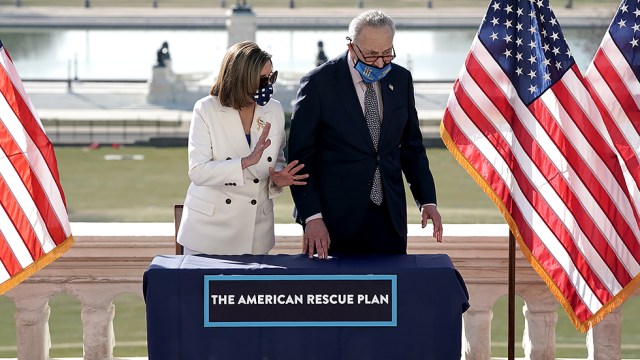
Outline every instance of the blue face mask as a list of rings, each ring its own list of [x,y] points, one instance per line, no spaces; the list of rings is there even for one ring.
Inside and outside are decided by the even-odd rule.
[[[258,89],[254,95],[253,96],[254,101],[259,105],[262,106],[266,105],[270,100],[273,93],[273,85],[269,84],[268,85],[262,88]]]
[[[364,63],[359,59],[357,57],[356,63],[354,67],[358,72],[362,78],[365,83],[372,83],[380,80],[386,76],[390,72],[391,68],[391,62],[381,68],[375,67]]]

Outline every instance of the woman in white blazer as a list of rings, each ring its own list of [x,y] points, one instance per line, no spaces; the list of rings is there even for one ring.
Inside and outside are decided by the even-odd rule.
[[[283,108],[279,102],[270,98],[277,75],[272,68],[271,55],[261,50],[255,43],[246,41],[234,45],[228,49],[223,59],[219,73],[209,95],[197,101],[194,108],[190,126],[188,146],[189,174],[191,181],[185,199],[181,223],[176,239],[184,248],[185,254],[201,253],[222,255],[243,254],[265,254],[275,245],[273,203],[272,199],[280,194],[284,186],[305,184],[306,174],[297,174],[303,166],[294,161],[287,165],[283,151],[285,144],[285,124]]]

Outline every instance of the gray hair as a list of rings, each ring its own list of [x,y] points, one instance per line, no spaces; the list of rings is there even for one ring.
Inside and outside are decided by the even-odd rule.
[[[380,10],[373,9],[362,13],[353,19],[350,24],[348,30],[350,39],[356,41],[357,37],[361,32],[364,27],[372,27],[377,28],[389,26],[391,30],[393,35],[395,35],[395,25],[393,20],[387,15]]]

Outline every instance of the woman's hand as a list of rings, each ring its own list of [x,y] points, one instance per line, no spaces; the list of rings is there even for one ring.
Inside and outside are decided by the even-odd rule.
[[[243,170],[250,166],[257,164],[262,156],[264,150],[270,146],[272,140],[267,139],[270,129],[271,125],[268,121],[265,125],[260,137],[257,142],[255,147],[251,154],[241,159],[241,164]]]
[[[307,174],[297,174],[304,166],[304,164],[298,164],[298,159],[291,162],[280,171],[276,171],[272,168],[269,168],[270,177],[273,182],[279,187],[283,187],[291,185],[306,185],[306,181],[302,181],[310,176]]]

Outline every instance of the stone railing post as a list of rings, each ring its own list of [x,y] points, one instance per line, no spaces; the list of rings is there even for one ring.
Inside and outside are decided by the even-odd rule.
[[[505,287],[501,285],[495,286],[488,284],[467,284],[467,288],[472,299],[471,306],[463,315],[462,354],[462,359],[467,360],[491,360],[491,324],[493,316],[492,307],[499,296],[504,293]]]
[[[529,284],[525,287],[519,288],[519,293],[525,301],[523,312],[525,320],[525,325],[522,343],[525,355],[525,359],[546,360],[551,360],[555,359],[555,338],[557,318],[557,301],[551,294],[548,288],[543,284],[533,285]]]
[[[12,299],[16,308],[15,320],[16,328],[16,342],[17,358],[20,360],[45,360],[49,358],[49,351],[51,344],[48,322],[50,314],[49,298],[57,292],[56,288],[45,284],[22,284],[5,294],[8,298]]]
[[[100,360],[111,359],[113,355],[113,349],[115,345],[115,337],[113,327],[113,321],[115,314],[115,307],[112,302],[113,297],[110,291],[104,292],[104,286],[97,285],[92,285],[82,286],[82,291],[77,291],[82,307],[81,316],[83,327],[83,338],[84,360]]]
[[[598,360],[621,359],[621,337],[622,313],[621,314],[622,305],[610,313],[594,327],[588,331],[586,338],[587,347],[589,360]]]
[[[31,359],[35,360],[40,359],[44,360],[48,359],[49,350],[51,344],[48,323],[50,313],[50,309],[47,299],[35,298],[37,299],[22,299],[16,302],[16,317],[17,349],[18,359]]]

